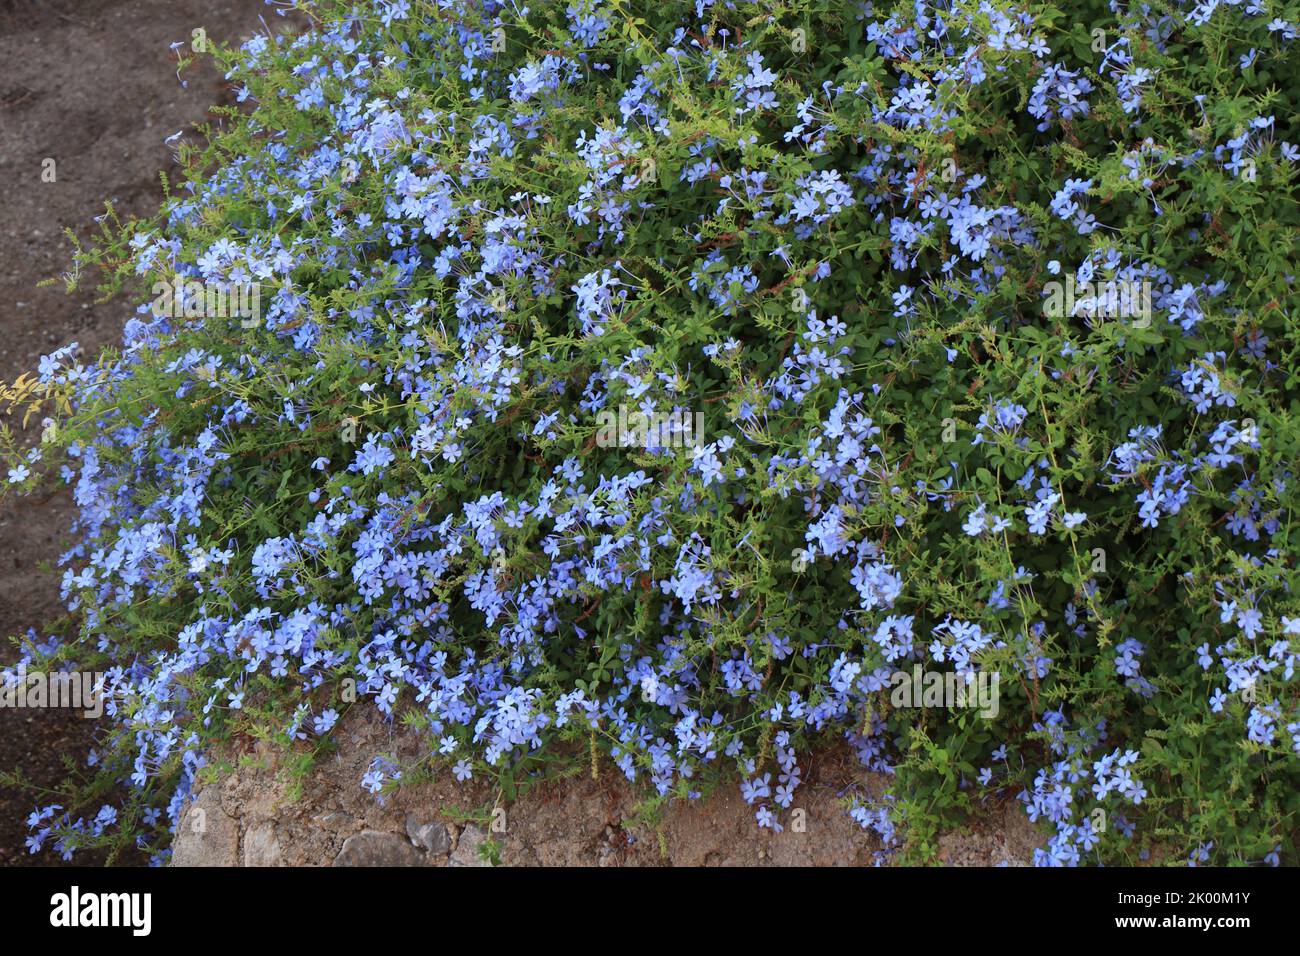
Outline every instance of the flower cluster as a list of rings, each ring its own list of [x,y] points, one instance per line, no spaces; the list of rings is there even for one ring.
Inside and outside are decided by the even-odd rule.
[[[778,15],[761,3],[429,0],[303,2],[314,28],[294,39],[259,36],[221,57],[244,105],[156,218],[129,224],[85,258],[126,284],[160,278],[262,285],[261,323],[160,316],[142,304],[126,322],[122,345],[85,366],[66,348],[42,361],[39,384],[58,422],[36,452],[12,453],[9,487],[64,480],[79,508],[62,584],[75,635],[26,639],[23,660],[105,666],[108,727],[94,757],[98,794],[122,784],[125,806],[49,805],[32,815],[31,849],[137,844],[159,863],[213,745],[239,730],[307,752],[325,746],[349,707],[371,707],[422,734],[434,772],[512,780],[552,760],[608,761],[661,800],[698,798],[718,778],[738,783],[760,826],[780,830],[800,803],[802,753],[842,742],[869,769],[890,775],[890,793],[845,792],[846,810],[892,854],[913,852],[953,810],[1010,793],[1048,830],[1040,864],[1096,863],[1160,851],[1211,862],[1276,862],[1300,808],[1295,518],[1296,402],[1296,92],[1277,85],[1298,70],[1294,25],[1250,5],[1084,3],[1111,39],[1090,59],[1048,6],[1020,0],[865,6],[799,0]],[[1042,286],[1056,276],[1151,284],[1151,322],[1119,323],[1043,313]],[[998,674],[996,717],[890,706],[890,674],[919,665],[963,684]],[[700,415],[692,448],[598,441],[602,411]],[[379,795],[424,771],[377,753],[360,785]],[[1250,50],[1250,69],[1222,69]]]

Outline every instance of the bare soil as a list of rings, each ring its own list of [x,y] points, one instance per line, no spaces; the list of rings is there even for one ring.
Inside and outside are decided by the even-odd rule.
[[[234,101],[224,80],[209,64],[186,72],[187,87],[181,87],[170,43],[189,40],[199,26],[212,41],[236,42],[253,34],[263,13],[272,29],[283,23],[259,0],[0,0],[0,379],[8,381],[36,367],[40,356],[75,340],[86,358],[117,340],[130,307],[121,301],[97,304],[93,286],[68,296],[61,281],[43,288],[37,283],[58,278],[72,267],[72,248],[65,229],[86,240],[97,231],[94,220],[111,200],[120,216],[149,215],[163,199],[159,171],[176,172],[171,149],[163,139],[208,119],[210,106]],[[63,611],[58,598],[58,574],[42,569],[62,553],[73,512],[69,494],[62,492],[38,498],[0,498],[0,639],[35,628],[45,633]],[[34,785],[54,787],[65,777],[64,759],[84,764],[93,727],[77,711],[0,709],[0,768],[21,767]],[[24,819],[40,795],[0,788],[0,865],[59,863],[51,853],[29,858],[23,844],[27,831]],[[17,652],[4,640],[0,662],[13,662]],[[54,182],[42,181],[47,159],[54,161]],[[33,422],[26,437],[39,432],[39,422]]]
[[[427,733],[386,722],[368,702],[351,707],[333,733],[339,747],[300,776],[298,759],[263,741],[237,740],[211,756],[214,779],[202,788],[182,819],[174,847],[173,866],[483,866],[492,863],[509,866],[857,866],[875,863],[881,843],[850,820],[843,799],[850,788],[880,794],[888,778],[864,773],[853,754],[829,749],[802,761],[805,777],[780,833],[760,829],[735,785],[724,785],[701,800],[648,805],[646,791],[630,785],[606,757],[591,764],[580,758],[566,777],[521,788],[516,799],[507,802],[498,788],[480,775],[460,784],[444,771],[428,782],[409,782],[390,794],[372,796],[359,784],[373,757],[383,755],[406,767],[417,767],[430,748]],[[1004,796],[982,807],[971,826],[942,836],[934,862],[949,865],[1027,865],[1042,839],[1014,801]]]

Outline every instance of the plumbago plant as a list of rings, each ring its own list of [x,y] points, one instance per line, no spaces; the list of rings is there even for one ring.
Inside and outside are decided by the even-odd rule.
[[[243,102],[201,150],[185,148],[189,176],[154,220],[112,225],[77,265],[139,296],[120,348],[83,365],[70,345],[7,396],[51,418],[35,451],[10,446],[9,492],[61,477],[80,509],[63,579],[67,621],[22,643],[26,667],[102,669],[111,724],[87,771],[32,816],[31,848],[141,847],[160,862],[207,753],[231,733],[273,737],[311,761],[347,706],[372,707],[428,736],[428,759],[412,768],[379,753],[361,785],[377,793],[422,774],[488,775],[506,790],[574,763],[611,761],[659,802],[738,783],[760,826],[780,829],[799,799],[800,759],[815,747],[846,746],[891,781],[887,793],[846,792],[846,810],[905,860],[930,860],[936,831],[997,794],[1015,795],[1045,828],[1044,865],[1156,859],[1237,864],[1293,860],[1300,799],[1300,598],[1296,593],[1299,364],[1297,322],[1297,2],[1048,3],[1007,0],[863,4],[836,2],[394,0],[364,4],[297,3],[311,30],[216,53]],[[998,712],[893,706],[890,675],[919,665],[967,680],[998,674]],[[257,317],[177,316],[144,294],[156,282],[259,286]],[[1142,316],[1046,307],[1055,283],[1141,285],[1150,295]],[[700,420],[689,441],[601,441],[606,412]]]

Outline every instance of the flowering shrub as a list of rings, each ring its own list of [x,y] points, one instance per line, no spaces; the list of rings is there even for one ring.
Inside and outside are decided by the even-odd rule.
[[[234,732],[273,737],[311,756],[348,706],[372,706],[428,735],[429,760],[410,768],[379,754],[362,784],[376,793],[423,773],[491,774],[507,791],[562,762],[609,760],[661,801],[738,783],[760,826],[780,829],[798,804],[802,755],[843,739],[867,768],[893,775],[889,794],[846,794],[846,810],[907,859],[930,859],[935,831],[997,793],[1015,794],[1047,833],[1038,863],[1164,860],[1242,864],[1293,858],[1300,788],[1297,412],[1297,4],[1257,0],[1053,5],[1015,0],[904,3],[540,0],[527,8],[488,0],[383,0],[354,7],[302,2],[314,28],[296,40],[259,38],[220,56],[244,104],[202,152],[186,151],[191,175],[155,220],[110,227],[81,265],[104,267],[112,287],[259,288],[257,317],[138,307],[118,349],[85,366],[65,347],[9,398],[51,410],[42,445],[10,456],[11,492],[55,473],[75,489],[77,543],[63,558],[68,631],[24,642],[27,666],[103,668],[111,727],[79,788],[33,814],[31,848],[140,845],[159,861],[213,742]],[[1001,705],[986,711],[891,705],[891,675],[920,665],[967,681],[996,673]],[[689,441],[596,440],[619,407],[649,420],[694,422]],[[1086,290],[1104,282],[1144,286],[1149,315],[1108,317]],[[1069,280],[1075,307],[1046,309],[1046,286]],[[126,784],[126,803],[98,808],[115,784]]]

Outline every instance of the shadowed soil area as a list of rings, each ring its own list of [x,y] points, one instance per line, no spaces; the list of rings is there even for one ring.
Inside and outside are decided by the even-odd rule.
[[[276,30],[283,22],[259,0],[0,0],[0,379],[8,381],[35,369],[41,355],[76,340],[84,361],[117,340],[130,307],[120,300],[97,304],[93,285],[68,296],[61,281],[41,288],[37,284],[70,270],[73,250],[65,229],[88,240],[108,200],[123,217],[151,213],[163,198],[159,170],[176,177],[171,149],[163,139],[206,119],[211,105],[234,102],[226,83],[207,62],[188,71],[182,88],[170,43],[189,40],[198,27],[212,40],[230,44],[253,34],[262,16]],[[53,627],[62,610],[58,594],[59,573],[48,570],[65,547],[74,508],[68,491],[0,499],[0,637]],[[20,769],[37,787],[55,787],[65,777],[65,760],[84,766],[93,725],[76,711],[0,709],[0,769]],[[58,799],[0,787],[0,865],[56,865],[60,858],[47,851],[33,858],[26,853],[26,817],[36,803]],[[0,663],[12,663],[17,653],[7,640],[0,649]],[[39,437],[40,421],[34,420],[22,436],[29,444]],[[100,862],[88,854],[75,859],[78,864]]]

